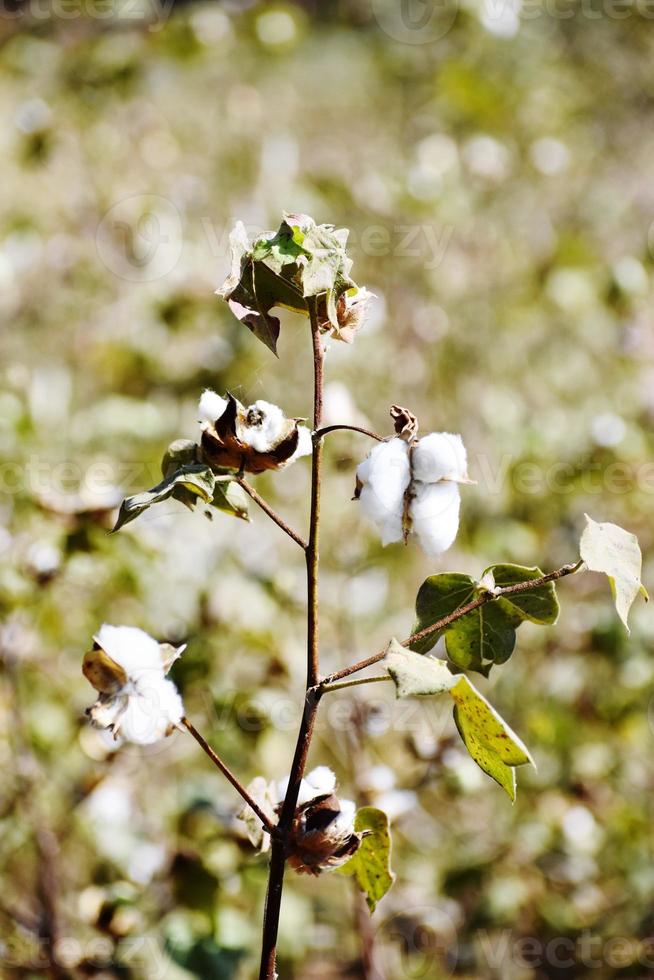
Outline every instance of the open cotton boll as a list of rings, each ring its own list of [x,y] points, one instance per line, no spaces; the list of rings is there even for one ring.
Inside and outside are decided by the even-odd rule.
[[[299,425],[298,428],[298,443],[295,451],[288,461],[289,463],[294,461],[300,457],[312,454],[313,450],[313,443],[311,430],[305,426]]]
[[[416,536],[423,551],[428,555],[434,557],[444,553],[453,543],[457,534],[459,522],[460,495],[458,485],[450,482],[430,483],[414,482],[413,489],[415,494],[410,506],[410,515],[412,522],[412,531]]]
[[[227,406],[227,400],[223,398],[214,391],[210,389],[205,389],[200,399],[198,409],[199,421],[213,426],[218,419],[222,416]]]
[[[336,784],[336,777],[333,771],[326,766],[319,766],[314,769],[305,777],[307,782],[315,791],[315,795],[321,795],[331,793],[335,790]]]
[[[387,442],[379,443],[357,469],[357,477],[362,485],[359,496],[359,500],[365,515],[380,531],[383,546],[401,539],[403,535],[402,522],[404,502],[404,494],[409,484],[411,477],[407,444],[398,437]]]
[[[300,785],[297,806],[302,806],[315,798],[317,794],[315,788],[308,782],[306,778],[302,778]],[[277,783],[277,792],[280,803],[285,800],[290,778],[286,777]]]
[[[104,624],[94,637],[95,641],[107,655],[121,667],[130,679],[136,679],[144,672],[156,670],[163,676],[163,670],[159,643],[147,633],[139,628],[127,626],[115,626]]]
[[[336,775],[326,766],[319,766],[304,777],[301,781],[297,805],[302,806],[317,797],[332,793],[336,785]],[[278,793],[280,801],[285,800],[289,781],[287,777],[278,783]]]
[[[173,682],[153,674],[151,678],[139,681],[136,693],[129,695],[127,707],[115,726],[122,737],[134,743],[144,745],[154,743],[165,737],[171,729],[180,723],[184,713],[183,702]]]
[[[237,428],[237,436],[242,442],[251,447],[257,452],[266,453],[276,446],[283,436],[287,421],[283,411],[277,406],[263,400],[259,400],[246,409],[245,420],[240,422]]]
[[[364,514],[378,529],[383,546],[403,540],[403,497],[398,498],[392,507],[379,497],[370,485],[365,485],[361,491],[359,501]]]
[[[454,480],[467,478],[467,454],[460,435],[444,432],[440,433],[432,433],[420,439],[412,451],[412,467],[414,479],[427,483],[433,483],[446,478]]]
[[[340,799],[340,813],[332,822],[329,826],[329,832],[335,836],[348,836],[354,832],[354,822],[356,814],[356,805],[353,801],[346,799]]]

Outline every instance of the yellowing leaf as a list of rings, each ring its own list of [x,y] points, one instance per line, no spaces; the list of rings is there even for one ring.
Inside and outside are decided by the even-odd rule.
[[[516,794],[515,767],[533,762],[527,748],[497,712],[465,676],[461,676],[455,685],[449,691],[455,702],[454,717],[459,732],[470,754],[477,764],[501,786],[514,802]]]
[[[639,592],[648,600],[648,594],[641,581],[642,554],[635,535],[612,523],[597,523],[586,514],[587,525],[581,537],[580,554],[589,570],[604,573],[609,579],[618,615],[629,633],[627,618],[632,604]]]
[[[346,864],[337,869],[337,873],[354,876],[358,886],[364,892],[370,912],[374,912],[376,906],[393,884],[395,877],[390,867],[390,857],[391,845],[388,816],[381,810],[373,807],[363,807],[357,811],[354,827],[356,832],[365,834],[358,849]]]

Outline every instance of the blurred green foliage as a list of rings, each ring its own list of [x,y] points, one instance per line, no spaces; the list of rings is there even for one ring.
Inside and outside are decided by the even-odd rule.
[[[236,831],[234,794],[182,734],[149,751],[114,747],[86,725],[83,712],[93,696],[79,665],[100,622],[129,623],[190,647],[172,671],[191,717],[241,776],[281,777],[289,768],[303,680],[303,566],[292,544],[257,511],[249,525],[217,513],[211,524],[170,500],[112,538],[107,535],[119,497],[155,485],[162,451],[174,437],[196,437],[196,402],[203,385],[280,403],[289,416],[310,414],[310,347],[305,319],[286,316],[276,361],[213,295],[228,266],[227,235],[237,217],[253,230],[276,226],[283,208],[352,228],[353,276],[377,293],[376,315],[352,347],[333,343],[327,359],[329,421],[365,422],[386,433],[391,401],[407,405],[432,429],[462,432],[478,486],[465,491],[458,545],[438,564],[398,545],[382,551],[351,501],[354,466],[368,448],[359,436],[334,435],[327,452],[322,588],[323,667],[335,670],[409,632],[417,588],[428,574],[451,570],[476,576],[493,561],[552,567],[576,558],[584,511],[635,531],[646,556],[652,554],[654,347],[652,324],[652,32],[642,6],[568,5],[446,5],[431,26],[403,28],[391,0],[347,4],[219,3],[132,6],[138,16],[98,16],[99,6],[2,9],[0,115],[4,157],[0,199],[0,712],[0,948],[6,977],[248,978],[256,964],[266,868]],[[362,976],[360,933],[389,978],[644,977],[654,970],[652,815],[652,622],[644,606],[635,607],[628,641],[599,575],[561,583],[562,615],[557,627],[522,626],[513,659],[479,684],[533,753],[539,771],[522,772],[516,806],[466,758],[445,705],[395,700],[385,684],[332,696],[324,704],[311,761],[332,765],[347,796],[389,810],[397,882],[367,926],[348,880],[287,878],[279,974],[285,978]],[[307,518],[308,464],[303,461],[256,486],[300,528]]]

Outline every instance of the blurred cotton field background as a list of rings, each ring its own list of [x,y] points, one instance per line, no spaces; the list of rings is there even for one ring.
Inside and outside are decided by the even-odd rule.
[[[584,512],[635,531],[646,557],[644,582],[652,583],[654,336],[652,328],[653,114],[651,13],[644,4],[588,3],[331,3],[4,3],[0,11],[2,178],[0,184],[0,756],[0,972],[3,977],[249,978],[255,969],[266,870],[233,823],[238,800],[185,734],[148,749],[114,746],[83,719],[93,694],[79,667],[99,623],[130,623],[187,650],[171,671],[189,714],[243,780],[288,772],[303,686],[305,575],[294,545],[257,511],[249,524],[218,514],[212,523],[171,501],[111,538],[107,534],[120,498],[157,483],[160,455],[172,438],[197,436],[197,398],[204,387],[279,403],[289,417],[310,415],[310,344],[305,319],[287,315],[277,362],[212,294],[228,269],[228,233],[237,217],[252,231],[277,226],[283,208],[350,228],[355,279],[377,295],[372,318],[353,345],[332,344],[327,359],[326,422],[348,422],[390,432],[389,404],[405,404],[422,419],[423,430],[462,432],[477,487],[464,488],[460,534],[452,551],[437,561],[397,544],[384,549],[351,500],[356,466],[369,448],[357,434],[334,436],[327,449],[322,587],[324,668],[333,671],[410,631],[415,594],[426,574],[450,569],[477,575],[494,560],[552,568],[575,558]],[[444,978],[646,977],[654,970],[652,621],[644,604],[635,608],[629,641],[615,617],[604,580],[588,575],[561,583],[561,622],[547,631],[524,626],[512,660],[479,685],[530,747],[539,771],[521,771],[516,806],[468,758],[445,707],[436,702],[396,702],[385,684],[332,696],[323,709],[310,763],[333,767],[345,796],[384,807],[392,817],[396,884],[368,924],[347,880],[287,878],[279,970],[284,978],[348,977]],[[310,469],[303,460],[255,486],[300,527],[306,518]],[[361,930],[376,962],[362,973]]]

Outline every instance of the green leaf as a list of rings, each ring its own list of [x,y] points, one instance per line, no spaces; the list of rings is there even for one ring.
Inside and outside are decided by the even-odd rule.
[[[463,669],[474,669],[487,677],[493,664],[501,664],[507,661],[514,650],[516,641],[516,629],[523,619],[509,607],[505,608],[495,599],[480,606],[453,623],[445,634],[445,643],[448,656],[458,666]]]
[[[524,620],[546,625],[555,622],[558,616],[559,608],[552,582],[543,586],[509,597],[499,597],[481,605],[454,622],[420,640],[412,642],[411,649],[421,653],[427,653],[443,634],[448,657],[460,668],[476,670],[486,676],[494,664],[503,664],[511,655],[516,645],[516,629]],[[416,603],[416,618],[412,632],[417,633],[447,617],[495,586],[504,586],[534,579],[542,575],[540,569],[507,564],[496,564],[485,570],[481,583],[476,583],[470,576],[458,573],[444,573],[428,577],[418,592]]]
[[[208,504],[212,503],[216,484],[215,476],[209,467],[203,464],[190,464],[181,468],[167,477],[150,490],[125,498],[120,508],[119,515],[113,530],[115,532],[139,516],[152,505],[181,494],[181,498],[187,505],[198,500]]]
[[[217,293],[227,301],[232,312],[275,354],[281,322],[270,312],[273,308],[282,307],[305,315],[309,313],[308,298],[324,295],[326,315],[337,333],[339,328],[335,302],[344,291],[356,286],[348,275],[352,263],[345,251],[347,232],[334,230],[332,225],[318,225],[307,215],[285,214],[278,231],[265,234],[250,245],[243,225],[239,222],[231,233],[232,263],[231,273]]]
[[[457,683],[449,691],[455,702],[454,713],[455,722],[466,747],[476,763],[504,789],[514,802],[516,795],[515,767],[534,762],[523,743],[496,711],[465,676],[461,676]]]
[[[397,697],[434,695],[446,691],[458,680],[448,669],[446,661],[419,654],[402,646],[394,637],[390,642],[385,658],[382,662],[395,683]]]
[[[632,604],[639,592],[648,600],[649,596],[641,581],[642,554],[635,535],[612,523],[597,523],[586,514],[587,524],[580,541],[580,555],[589,570],[604,573],[609,579],[618,615],[629,634],[628,615]]]
[[[358,886],[365,895],[368,906],[372,914],[379,902],[390,889],[395,878],[390,866],[391,843],[388,817],[383,811],[373,807],[362,807],[356,814],[354,827],[357,833],[365,834],[358,849],[346,864],[337,869],[337,873],[354,876]]]
[[[249,521],[249,497],[242,488],[233,480],[225,481],[217,480],[211,505],[217,509],[223,512],[244,520]]]
[[[195,977],[199,980],[234,980],[239,970],[240,962],[246,954],[245,949],[219,947],[211,936],[205,936],[193,941],[180,941],[174,934],[166,938],[165,948],[174,962],[183,968],[190,976]]]
[[[557,621],[560,610],[554,583],[550,582],[542,586],[498,599],[499,604],[504,607],[511,607],[511,611],[520,615],[522,619],[541,625],[552,625]],[[491,574],[496,586],[503,587],[532,580],[542,577],[544,573],[537,567],[528,567],[511,564],[495,564],[486,569],[482,577],[482,582]]]
[[[445,573],[431,576],[426,579],[419,590],[416,601],[416,619],[411,633],[417,633],[430,626],[465,605],[475,597],[475,583],[470,576],[457,573]],[[438,631],[421,640],[411,644],[411,649],[419,653],[426,653],[432,648],[444,631]]]

